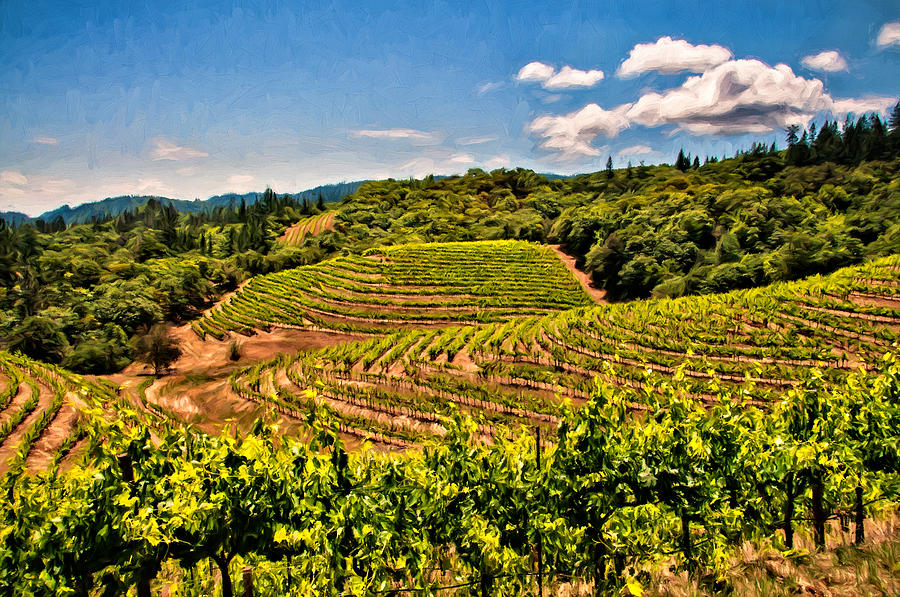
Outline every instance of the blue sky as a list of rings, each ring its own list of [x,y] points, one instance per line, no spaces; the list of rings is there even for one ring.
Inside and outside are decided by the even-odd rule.
[[[0,206],[31,213],[119,194],[155,194],[188,199],[231,191],[261,190],[268,184],[281,193],[344,180],[461,172],[471,167],[524,167],[566,173],[601,170],[610,154],[616,164],[671,161],[680,147],[700,156],[729,154],[757,139],[781,141],[785,124],[892,105],[900,95],[900,5],[897,1],[603,2],[316,2],[54,2],[7,0],[0,5]]]

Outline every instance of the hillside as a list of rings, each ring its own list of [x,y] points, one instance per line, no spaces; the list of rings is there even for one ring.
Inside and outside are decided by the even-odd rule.
[[[385,443],[416,441],[440,431],[440,421],[450,415],[452,403],[483,418],[485,434],[494,435],[493,426],[514,426],[520,423],[555,426],[561,418],[563,399],[579,405],[589,399],[598,382],[617,389],[639,411],[648,399],[644,393],[661,379],[676,378],[688,397],[711,404],[721,391],[763,406],[819,369],[828,383],[841,385],[851,372],[872,367],[886,353],[893,352],[900,337],[899,257],[894,256],[818,278],[729,294],[588,307],[473,327],[398,332],[383,338],[342,345],[250,366],[232,375],[232,389],[246,399],[272,405],[289,416],[302,419],[312,394],[320,397],[351,435],[370,435]]]
[[[201,338],[206,334],[221,338],[228,331],[251,333],[256,329],[302,327],[340,331],[385,333],[403,327],[498,321],[514,316],[530,315],[587,304],[591,301],[568,270],[548,248],[517,241],[485,241],[487,242],[402,245],[369,251],[363,256],[338,257],[318,264],[253,278],[237,292],[192,325]]]
[[[82,454],[89,432],[90,408],[130,421],[134,415],[128,411],[129,405],[121,400],[114,385],[101,381],[92,381],[59,368],[0,350],[0,383],[4,384],[0,398],[0,474],[12,479],[23,472],[34,474],[49,472],[55,474],[62,466],[71,467]]]

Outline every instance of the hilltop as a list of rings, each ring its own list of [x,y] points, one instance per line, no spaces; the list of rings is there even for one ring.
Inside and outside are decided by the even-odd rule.
[[[159,196],[118,196],[81,204],[74,207],[66,205],[44,212],[37,216],[31,217],[19,212],[0,212],[0,219],[19,225],[28,222],[42,221],[48,223],[55,222],[59,217],[66,225],[85,223],[98,219],[104,220],[113,218],[127,211],[134,211],[146,205],[151,199],[159,203],[170,205],[179,212],[186,214],[197,213],[231,206],[236,207],[242,203],[252,205],[263,197],[263,192],[252,192],[241,194],[233,193],[212,196],[205,200],[196,199],[192,200],[175,199]],[[320,199],[326,203],[335,202],[356,191],[362,183],[361,181],[324,185],[287,195],[295,200],[315,202]]]

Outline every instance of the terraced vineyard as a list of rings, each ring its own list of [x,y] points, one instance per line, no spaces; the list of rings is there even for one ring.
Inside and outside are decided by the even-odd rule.
[[[332,227],[334,219],[335,213],[334,211],[325,212],[306,218],[287,228],[284,233],[278,240],[286,245],[297,246],[302,245],[307,236],[315,236]]]
[[[193,324],[193,329],[202,338],[209,335],[222,339],[231,331],[246,334],[277,327],[384,334],[398,329],[498,322],[514,317],[536,316],[593,303],[576,280],[548,247],[519,241],[489,241],[485,242],[417,244],[389,247],[369,251],[363,256],[347,256],[312,265],[254,278],[240,290]]]
[[[111,407],[117,412],[125,412],[115,388],[104,382],[91,381],[56,367],[0,350],[0,443],[0,472],[10,475],[17,475],[24,471],[35,472],[56,471],[65,460],[77,452],[77,447],[87,433],[81,411],[86,407]]]
[[[555,425],[565,398],[577,404],[588,398],[596,382],[618,387],[627,393],[635,410],[647,399],[648,378],[677,376],[696,400],[713,401],[723,392],[762,405],[800,380],[814,368],[823,370],[826,379],[836,384],[852,371],[876,362],[879,356],[895,350],[900,339],[900,257],[895,256],[823,277],[720,295],[597,306],[476,326],[411,330],[292,357],[284,356],[236,372],[231,379],[232,390],[246,399],[269,405],[285,415],[300,418],[316,399],[337,417],[345,433],[390,445],[406,446],[425,436],[443,433],[442,419],[455,407],[482,416],[481,433],[487,438],[510,424]]]

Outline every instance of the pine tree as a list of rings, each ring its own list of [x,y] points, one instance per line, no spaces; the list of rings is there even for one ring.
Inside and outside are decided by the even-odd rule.
[[[606,175],[608,179],[612,178],[614,174],[613,169],[613,162],[611,156],[608,156],[608,158],[606,164]]]
[[[675,163],[675,167],[684,173],[690,166],[690,161],[689,157],[685,155],[683,148],[680,150]]]
[[[692,169],[695,169],[693,170],[699,169],[700,165],[699,158],[698,156],[695,156],[692,165]]]

